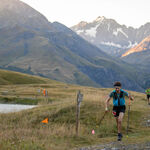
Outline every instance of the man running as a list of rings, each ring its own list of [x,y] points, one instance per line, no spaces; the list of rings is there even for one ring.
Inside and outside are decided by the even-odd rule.
[[[118,141],[122,141],[121,140],[123,136],[121,132],[121,128],[122,122],[124,115],[126,107],[125,104],[125,97],[126,95],[129,99],[133,100],[133,96],[132,98],[127,92],[122,89],[121,88],[121,83],[119,82],[115,82],[114,84],[115,90],[112,91],[109,96],[106,100],[106,104],[105,111],[108,112],[108,107],[110,99],[113,98],[113,112],[112,112],[114,116],[116,119],[118,134]]]
[[[146,92],[148,103],[149,106],[150,104],[150,88],[146,89],[145,94]]]

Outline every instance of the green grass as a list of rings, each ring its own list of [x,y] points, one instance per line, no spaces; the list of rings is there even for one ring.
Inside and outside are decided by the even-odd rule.
[[[17,104],[32,105],[36,105],[44,103],[44,104],[48,103],[46,104],[51,103],[54,101],[58,101],[57,100],[49,98],[40,99],[34,98],[24,98],[10,97],[0,97],[0,103],[3,104]]]
[[[21,73],[11,71],[1,70],[0,68],[0,85],[4,85],[15,84],[40,84],[48,82],[46,80],[46,79],[35,76],[33,76]]]
[[[33,105],[37,105],[39,101],[38,99],[30,99],[24,98],[24,99],[13,97],[12,98],[10,97],[11,98],[5,97],[0,97],[0,103],[5,104],[20,104]]]
[[[0,145],[1,149],[6,150],[19,150],[17,149],[22,150],[44,150],[46,149],[42,146],[44,145],[40,146],[38,145],[40,144],[35,143],[32,141],[25,141],[21,139],[21,140],[16,138],[16,140],[14,137],[12,140],[11,138],[8,142],[7,140],[5,141],[0,141]]]

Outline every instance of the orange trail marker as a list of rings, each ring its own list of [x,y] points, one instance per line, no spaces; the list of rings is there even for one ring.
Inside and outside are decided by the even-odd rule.
[[[43,93],[43,95],[46,96],[46,90],[44,88]]]
[[[42,123],[48,123],[48,118],[47,118],[43,120]]]

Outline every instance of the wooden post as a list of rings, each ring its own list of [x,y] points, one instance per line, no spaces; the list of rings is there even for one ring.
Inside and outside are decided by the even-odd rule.
[[[80,93],[80,90],[77,95],[77,101],[76,114],[76,134],[78,137],[78,133],[80,121],[79,118],[80,120],[80,105],[83,98],[83,94]]]

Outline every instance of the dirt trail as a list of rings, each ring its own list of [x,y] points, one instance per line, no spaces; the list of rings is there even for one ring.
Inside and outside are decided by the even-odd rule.
[[[122,142],[113,142],[108,144],[104,144],[93,146],[85,147],[77,149],[75,150],[150,150],[150,142],[143,144],[132,144],[126,145]]]

